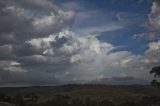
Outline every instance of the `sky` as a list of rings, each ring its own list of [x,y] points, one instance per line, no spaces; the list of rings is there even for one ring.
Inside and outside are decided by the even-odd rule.
[[[52,85],[75,84],[125,84],[123,85],[132,84],[149,84],[154,77],[148,73],[154,67],[160,65],[160,4],[159,0],[1,0],[0,3],[0,86],[23,86]]]

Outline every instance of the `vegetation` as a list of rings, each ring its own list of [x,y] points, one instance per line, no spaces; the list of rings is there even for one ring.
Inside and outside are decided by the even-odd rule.
[[[160,90],[150,86],[134,85],[126,86],[122,86],[114,85],[116,86],[98,85],[67,85],[65,86],[52,86],[40,87],[42,86],[36,87],[30,87],[10,88],[0,88],[0,101],[9,103],[14,104],[18,106],[148,106],[155,105],[159,106],[160,104]]]
[[[36,96],[32,94],[31,93],[30,97],[27,97],[27,99],[21,95],[16,95],[13,97],[4,96],[4,93],[0,98],[1,98],[0,101],[7,102],[15,104],[19,106],[159,106],[160,104],[160,97],[158,96],[144,96],[141,100],[137,102],[133,101],[128,101],[118,104],[116,104],[111,101],[107,100],[103,100],[99,101],[90,99],[91,98],[86,98],[86,100],[84,101],[80,100],[82,99],[76,98],[74,99],[69,96],[65,96],[59,95],[54,96],[52,99],[44,102],[39,102],[38,104],[37,99],[38,96]]]
[[[154,75],[155,79],[151,82],[151,85],[155,87],[160,88],[160,81],[157,80],[157,78],[160,78],[160,66],[156,66],[158,67],[151,68],[153,69],[149,72]]]

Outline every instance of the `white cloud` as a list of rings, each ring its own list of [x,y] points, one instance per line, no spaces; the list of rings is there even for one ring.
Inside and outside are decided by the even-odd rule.
[[[147,50],[147,52],[156,51],[156,50],[160,50],[160,41],[156,41],[158,42],[151,42],[149,45],[149,50]]]
[[[51,27],[51,25],[55,25],[58,20],[57,19],[55,15],[53,14],[49,15],[51,16],[44,16],[40,18],[36,18],[33,22],[34,27],[38,29],[42,29],[47,27]]]
[[[149,61],[150,64],[154,64],[153,63],[156,65],[157,63],[157,66],[160,62],[160,41],[156,41],[158,42],[153,42],[149,43],[149,48],[145,53],[146,57]]]
[[[64,19],[60,21],[63,23],[63,20],[67,20],[69,20],[73,18],[75,14],[76,13],[72,11],[68,11],[66,12],[59,9],[58,12],[59,15],[62,19]]]
[[[39,54],[35,55],[29,56],[24,57],[25,61],[27,61],[35,63],[44,63],[48,61],[47,57],[46,57],[42,55],[37,55]]]
[[[71,63],[81,62],[82,58],[81,56],[76,54],[76,55],[71,56],[70,60],[70,64]]]
[[[35,28],[35,29],[40,30],[47,30],[56,29],[60,27],[60,28],[66,24],[66,22],[68,22],[73,19],[73,18],[75,14],[73,11],[62,11],[59,7],[59,10],[57,7],[57,11],[53,11],[53,12],[51,11],[49,15],[42,15],[35,17],[33,22],[32,23]],[[68,27],[67,25],[66,27]]]
[[[14,6],[9,6],[2,9],[4,10],[2,11],[7,12],[11,12],[9,13],[15,14],[19,16],[21,16],[25,15],[25,10],[22,8],[18,7],[18,8]]]
[[[92,34],[88,35],[83,35],[83,36],[69,30],[62,30],[62,31],[56,34],[52,34],[47,37],[43,38],[39,38],[30,40],[30,43],[40,49],[43,49],[42,54],[43,55],[36,55],[29,57],[31,61],[33,61],[48,64],[56,64],[54,63],[61,65],[61,63],[65,61],[68,65],[68,67],[64,69],[63,70],[62,72],[58,73],[56,71],[55,75],[61,79],[70,82],[74,81],[72,82],[86,83],[86,82],[101,78],[109,77],[110,76],[114,77],[116,75],[126,74],[126,75],[135,77],[136,78],[141,78],[147,80],[149,80],[149,74],[150,68],[154,67],[159,62],[160,46],[159,40],[158,42],[153,42],[148,45],[149,48],[146,51],[144,55],[135,55],[128,51],[112,51],[116,48],[115,46],[111,44],[106,42],[102,42],[97,39],[97,35]],[[52,43],[57,41],[65,36],[66,41],[59,47],[55,47]],[[39,45],[43,42],[48,45],[46,47]],[[39,42],[41,43],[36,43]],[[99,77],[102,76],[104,77]]]
[[[25,72],[28,75],[32,74],[39,73],[47,75],[47,70],[51,73],[54,78],[59,79],[64,83],[85,83],[99,79],[100,80],[105,78],[112,77],[124,74],[128,76],[134,76],[132,77],[148,80],[150,79],[149,73],[150,69],[160,62],[159,53],[160,55],[160,41],[151,43],[147,46],[150,47],[146,51],[144,55],[135,55],[128,51],[113,51],[116,47],[111,44],[106,42],[102,42],[98,40],[96,35],[92,34],[88,35],[84,35],[82,36],[76,33],[69,30],[63,30],[56,34],[52,34],[47,37],[41,38],[35,38],[25,42],[33,46],[36,50],[41,49],[40,54],[31,55],[29,56],[21,57],[20,62],[14,61],[7,61],[11,63],[1,62],[5,70],[10,70],[10,72],[19,73]],[[66,42],[62,42],[62,45],[57,47],[54,45],[58,40],[63,38],[66,38]],[[35,65],[34,68],[31,68],[30,65]],[[42,69],[42,65],[46,69]]]
[[[54,54],[54,53],[53,49],[46,49],[43,53],[44,55],[53,56]]]
[[[160,29],[160,14],[159,16],[160,8],[160,2],[159,4],[158,0],[156,0],[155,2],[154,0],[152,7],[151,6],[151,11],[149,15],[149,19],[151,26],[152,27],[156,29]]]
[[[110,23],[106,25],[93,26],[85,27],[77,29],[78,31],[79,32],[84,34],[95,33],[107,32],[112,31],[118,30],[124,28],[124,26],[118,23]]]
[[[144,24],[143,27],[146,27],[147,31],[143,32],[144,33],[134,34],[133,37],[135,39],[143,39],[147,40],[154,41],[158,39],[159,39],[160,35],[159,36],[160,30],[160,13],[159,15],[160,11],[160,2],[158,0],[154,0],[152,4],[150,13],[148,15],[148,21],[144,23],[142,24]]]
[[[16,61],[0,61],[0,67],[3,72],[3,70],[6,71],[7,74],[7,71],[17,73],[23,73],[28,71],[24,69],[23,69],[20,67],[18,67],[22,64]],[[1,76],[0,75],[0,77],[1,77]]]
[[[18,66],[22,65],[18,62],[17,62],[14,61],[9,64],[12,66]]]
[[[30,44],[37,49],[41,49],[41,48],[45,49],[49,47],[50,47],[50,41],[51,43],[54,39],[54,36],[48,36],[50,37],[39,38],[35,38],[25,42],[25,43],[29,43]]]
[[[124,28],[124,24],[120,22],[113,20],[115,14],[114,14],[111,12],[107,11],[108,13],[109,14],[104,14],[103,12],[99,10],[100,11],[94,10],[90,10],[92,11],[87,11],[79,12],[76,16],[75,21],[73,25],[74,32],[75,31],[79,33],[81,33],[85,35],[85,34],[96,33],[106,32],[118,30]],[[105,22],[106,24],[103,23]]]
[[[106,54],[110,52],[114,47],[111,44],[104,42],[103,43],[99,41],[96,37],[97,36],[91,35],[82,36],[72,33],[74,32],[69,32],[73,34],[69,34],[72,35],[71,39],[69,39],[67,43],[64,44],[64,46],[62,46],[61,51],[68,54],[68,53],[73,54],[74,54],[71,58],[71,60],[72,64],[75,60],[75,62],[78,61],[83,61],[81,62],[88,61],[92,61],[96,55]]]

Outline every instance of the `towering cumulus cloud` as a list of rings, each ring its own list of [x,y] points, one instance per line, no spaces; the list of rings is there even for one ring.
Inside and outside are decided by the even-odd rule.
[[[11,86],[34,85],[64,84],[73,83],[106,83],[110,81],[114,83],[119,80],[118,84],[127,80],[132,83],[145,83],[150,80],[150,76],[148,74],[149,70],[160,63],[160,41],[154,41],[149,43],[146,50],[144,50],[142,54],[137,54],[131,51],[127,50],[121,50],[121,45],[115,45],[108,41],[102,41],[100,38],[102,33],[82,33],[76,32],[73,27],[78,24],[77,23],[76,17],[79,11],[80,7],[77,9],[67,8],[68,3],[57,3],[56,0],[10,0],[2,0],[0,3],[0,86]],[[150,31],[155,34],[159,34],[160,24],[160,18],[159,14],[160,10],[158,1],[154,1],[152,6],[151,11],[149,15]],[[88,14],[80,17],[79,21],[84,21]],[[122,22],[115,22],[111,27],[112,28],[116,25],[122,24]],[[109,31],[100,29],[101,23],[94,30],[98,29],[100,31]],[[70,3],[74,4],[79,3],[78,1],[73,1]],[[107,24],[103,25],[110,29],[110,25],[112,22],[107,26]],[[112,30],[115,31],[119,31],[122,27]],[[86,22],[86,26],[92,29],[93,27],[90,27]],[[95,27],[97,23],[93,21]],[[85,11],[90,12],[90,9]]]

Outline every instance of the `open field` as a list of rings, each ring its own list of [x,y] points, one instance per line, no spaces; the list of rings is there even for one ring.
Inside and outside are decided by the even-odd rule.
[[[0,88],[0,94],[4,94],[3,93],[8,96],[13,97],[17,95],[22,95],[20,96],[25,97],[26,95],[34,93],[34,95],[36,95],[38,96],[37,103],[42,103],[51,100],[58,95],[64,96],[68,96],[74,99],[78,98],[79,99],[84,102],[85,102],[87,98],[91,99],[92,100],[100,101],[107,100],[112,102],[115,104],[119,104],[123,103],[127,101],[137,102],[141,101],[143,97],[148,96],[160,96],[160,90],[156,88],[150,87],[152,86],[138,85],[130,85],[126,86],[114,85],[115,86],[107,85],[65,85],[63,86],[44,86],[26,87],[12,87]]]

